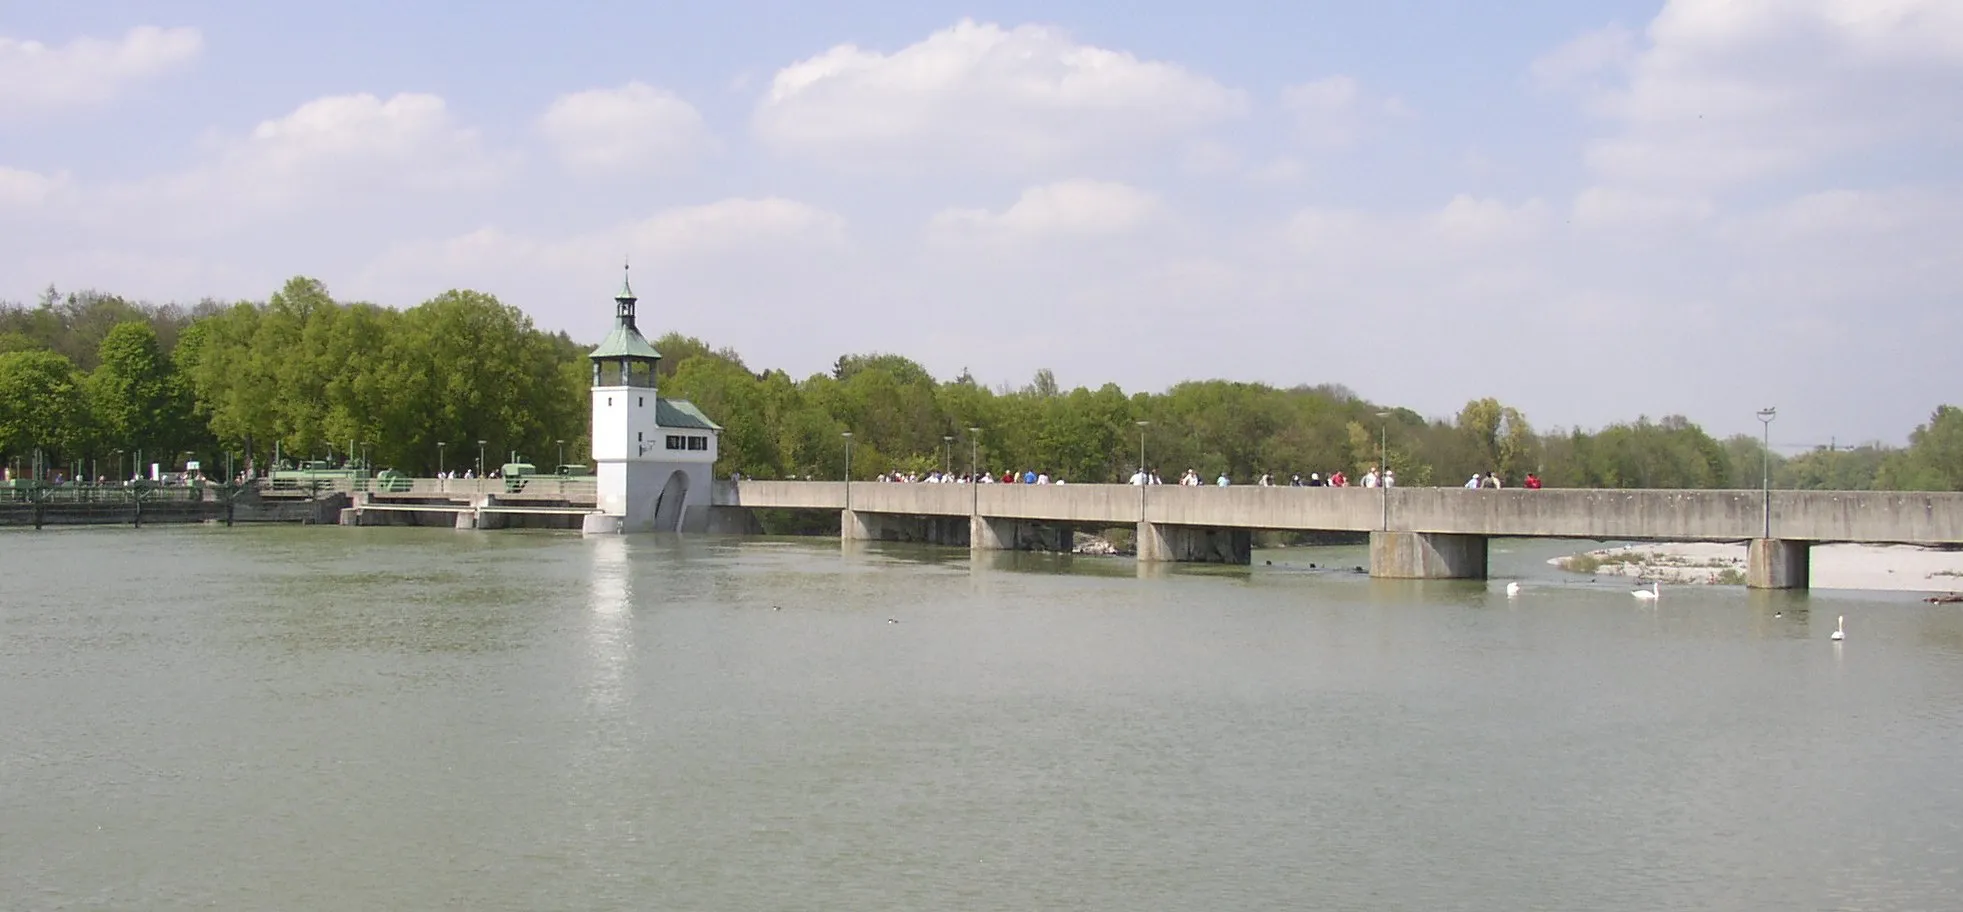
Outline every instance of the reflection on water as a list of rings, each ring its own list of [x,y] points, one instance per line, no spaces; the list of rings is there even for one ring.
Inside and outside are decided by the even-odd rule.
[[[597,536],[588,547],[592,560],[589,582],[590,606],[586,639],[591,698],[601,708],[612,708],[626,697],[625,683],[633,653],[632,619],[634,595],[631,568],[628,561],[628,539],[624,536]]]
[[[1025,909],[1946,909],[1962,907],[1963,611],[1897,596],[1676,587],[1653,605],[1631,599],[1626,581],[1569,578],[1544,564],[1562,543],[1511,542],[1494,550],[1492,581],[1387,582],[1354,573],[1362,548],[1263,550],[1251,568],[1146,565],[1112,559],[827,542],[334,528],[162,529],[0,534],[0,908]],[[1848,616],[1848,641],[1826,641],[1837,615]]]

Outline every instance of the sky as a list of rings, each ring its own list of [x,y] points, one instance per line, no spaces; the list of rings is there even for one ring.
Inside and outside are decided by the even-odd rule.
[[[1784,450],[1875,440],[1897,444],[1939,404],[1963,402],[1963,315],[1963,4],[1950,0],[1522,0],[1506,4],[1406,0],[1176,3],[1008,2],[432,3],[90,2],[0,4],[0,301],[89,288],[146,301],[263,300],[295,274],[320,278],[337,298],[408,307],[455,287],[485,291],[580,340],[605,334],[623,262],[631,262],[644,332],[690,334],[801,378],[850,353],[899,352],[938,375],[1020,386],[1045,367],[1063,384],[1154,390],[1199,378],[1345,386],[1368,398],[1449,417],[1470,398],[1498,397],[1544,431],[1682,414],[1716,434],[1761,433],[1757,410],[1777,407],[1771,441]]]

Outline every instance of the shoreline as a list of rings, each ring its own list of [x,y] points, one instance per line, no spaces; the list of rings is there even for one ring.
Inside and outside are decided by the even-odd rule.
[[[1963,591],[1963,552],[1905,545],[1826,544],[1811,547],[1811,587],[1825,589],[1858,589],[1942,594]],[[1746,568],[1746,545],[1715,543],[1645,543],[1590,551],[1549,559],[1547,563],[1571,574],[1597,576],[1621,576],[1676,585],[1744,585]]]

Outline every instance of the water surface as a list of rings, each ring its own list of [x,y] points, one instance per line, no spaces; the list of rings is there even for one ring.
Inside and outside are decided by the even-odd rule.
[[[37,909],[1414,909],[1960,909],[1963,896],[1963,613],[1901,596],[1679,588],[1644,606],[1619,581],[1590,585],[1544,566],[1562,543],[1496,542],[1493,583],[1390,583],[1329,569],[1364,563],[1362,548],[1259,552],[1252,568],[1147,568],[1126,561],[875,546],[842,552],[837,542],[318,528],[97,530],[0,533],[0,909]],[[1837,614],[1848,616],[1849,642],[1826,641]],[[1523,598],[1505,599],[1506,578],[1525,579]]]

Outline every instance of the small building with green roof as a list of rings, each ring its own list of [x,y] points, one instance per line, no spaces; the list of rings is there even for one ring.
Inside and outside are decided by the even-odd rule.
[[[585,521],[586,532],[700,531],[707,527],[711,483],[721,427],[689,401],[660,397],[657,387],[657,365],[661,356],[636,327],[636,299],[627,276],[617,296],[614,328],[589,355],[592,365],[592,451],[597,470],[598,512]]]

